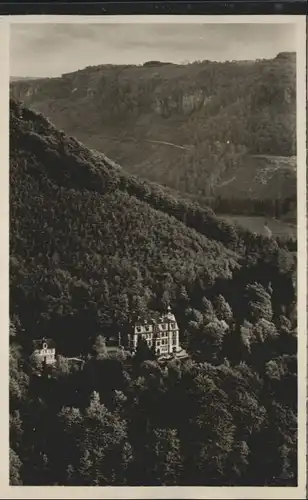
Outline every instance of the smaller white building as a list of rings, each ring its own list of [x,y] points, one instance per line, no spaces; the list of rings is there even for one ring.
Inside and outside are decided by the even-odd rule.
[[[48,365],[50,365],[56,362],[56,347],[54,341],[50,339],[42,338],[44,339],[35,340],[33,343],[33,355],[35,356],[37,360]]]

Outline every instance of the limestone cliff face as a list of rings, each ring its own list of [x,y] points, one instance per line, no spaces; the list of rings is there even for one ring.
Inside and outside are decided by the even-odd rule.
[[[182,111],[186,114],[196,110],[197,109],[203,104],[205,98],[204,95],[203,90],[199,89],[196,89],[196,91],[192,93],[188,94],[183,94],[181,103],[182,107]]]
[[[159,96],[154,97],[152,104],[152,110],[157,114],[163,116],[170,116],[174,112],[181,113],[185,115],[188,115],[193,112],[200,108],[207,100],[202,89],[197,89],[193,92],[184,92],[178,94],[177,99],[172,96],[163,97]]]
[[[25,96],[28,98],[34,96],[38,91],[38,89],[34,87],[28,87],[25,91]]]
[[[49,80],[43,79],[34,83],[26,82],[13,83],[11,87],[12,94],[15,98],[23,101],[27,104],[37,107],[45,100],[47,95],[64,100],[81,99],[91,101],[100,101],[101,105],[104,105],[104,113],[107,105],[109,108],[109,115],[118,114],[119,110],[124,113],[145,112],[153,112],[157,115],[166,118],[176,114],[187,116],[203,107],[211,100],[211,96],[207,95],[206,90],[197,86],[188,90],[170,88],[164,89],[157,81],[157,85],[151,89],[142,90],[142,84],[139,84],[135,89],[129,88],[123,89],[114,82],[109,85],[103,78],[100,82],[90,82],[80,81],[76,78],[70,80],[62,78]]]
[[[211,103],[217,94],[222,106],[226,104],[249,98],[258,105],[269,105],[269,98],[275,99],[277,105],[284,104],[291,105],[295,103],[295,89],[294,80],[296,67],[293,55],[283,54],[272,61],[215,63],[208,61],[186,65],[164,64],[155,61],[141,66],[117,66],[107,65],[87,68],[73,73],[65,74],[58,78],[49,78],[30,80],[12,81],[11,88],[13,97],[23,100],[27,104],[35,107],[48,99],[55,100],[69,101],[76,106],[79,99],[81,106],[90,105],[100,110],[101,116],[137,115],[136,113],[153,113],[160,117],[167,118],[179,114],[187,117]],[[256,96],[250,97],[256,88]]]

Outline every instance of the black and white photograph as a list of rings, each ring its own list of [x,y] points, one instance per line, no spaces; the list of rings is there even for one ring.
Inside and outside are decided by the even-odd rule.
[[[228,22],[151,22],[100,22],[52,21],[44,22],[11,22],[9,33],[9,403],[9,486],[63,487],[283,487],[280,498],[292,498],[300,484],[299,414],[307,399],[299,390],[300,362],[306,343],[305,321],[299,324],[298,261],[298,219],[300,198],[298,128],[298,23],[232,19]]]

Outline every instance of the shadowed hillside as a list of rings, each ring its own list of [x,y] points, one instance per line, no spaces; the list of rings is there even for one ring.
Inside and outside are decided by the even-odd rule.
[[[45,117],[11,99],[10,115],[10,485],[118,486],[227,485],[297,485],[297,386],[296,242],[263,238],[221,221],[209,210],[177,197],[166,189],[128,174],[104,155],[91,150],[73,138],[56,129]],[[165,310],[170,304],[180,328],[180,342],[190,357],[185,361],[173,360],[162,366],[151,351],[139,342],[135,357],[125,350],[113,352],[107,350],[105,343],[120,333],[124,342],[137,317],[145,317]],[[58,357],[52,366],[39,365],[33,356],[32,341],[45,336],[55,342]],[[83,361],[77,367],[72,358]]]
[[[15,102],[11,105],[11,240],[12,270],[19,269],[15,277],[17,289],[25,284],[19,273],[25,273],[25,279],[33,284],[33,297],[31,292],[24,297],[28,305],[23,312],[32,326],[31,335],[35,334],[33,320],[35,315],[44,323],[44,306],[36,295],[34,284],[46,281],[46,286],[55,287],[53,292],[46,292],[45,301],[49,293],[56,294],[57,284],[51,285],[56,276],[79,291],[84,298],[84,307],[90,307],[97,286],[97,293],[101,294],[102,280],[107,279],[110,273],[116,278],[109,293],[110,304],[104,303],[103,311],[92,310],[93,327],[98,330],[101,315],[106,318],[106,322],[113,320],[121,303],[113,303],[112,296],[129,294],[130,307],[146,289],[171,272],[180,281],[200,280],[206,286],[212,286],[218,277],[228,279],[240,256],[223,246],[223,242],[236,247],[237,236],[233,227],[218,220],[208,212],[171,197],[159,187],[148,185],[128,176],[104,156],[94,154],[72,138],[68,138],[49,124],[44,117],[33,113]],[[55,301],[53,313],[48,313],[48,329],[56,331],[56,335],[61,338],[61,322],[54,330],[52,316],[57,323],[58,307]],[[66,331],[68,327],[64,321],[63,327]],[[45,297],[42,287],[40,296]]]
[[[163,64],[154,61],[140,66],[119,66],[107,65],[88,68],[56,78],[11,83],[12,95],[51,118],[57,126],[92,147],[103,152],[118,162],[129,172],[193,196],[203,205],[212,205],[215,211],[225,213],[225,208],[217,197],[230,201],[230,191],[235,212],[262,215],[264,211],[253,200],[263,200],[267,215],[274,214],[276,202],[285,201],[285,206],[280,207],[276,216],[280,216],[294,210],[296,199],[296,174],[295,165],[296,145],[296,73],[295,54],[278,54],[275,59],[269,60],[218,63],[209,61],[197,62],[187,65]],[[243,209],[243,199],[247,201],[247,208]]]

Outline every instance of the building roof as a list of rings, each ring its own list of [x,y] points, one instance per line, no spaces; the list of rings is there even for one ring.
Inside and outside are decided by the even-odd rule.
[[[56,344],[55,343],[52,339],[43,338],[41,339],[37,339],[33,341],[33,348],[39,350],[43,348],[43,344],[46,343],[48,349],[54,349],[56,348]]]
[[[170,307],[168,307],[167,312],[161,315],[153,315],[150,317],[143,317],[145,318],[138,317],[136,321],[135,322],[135,326],[139,326],[150,325],[155,326],[163,323],[176,322],[176,320],[175,316],[171,311]]]

